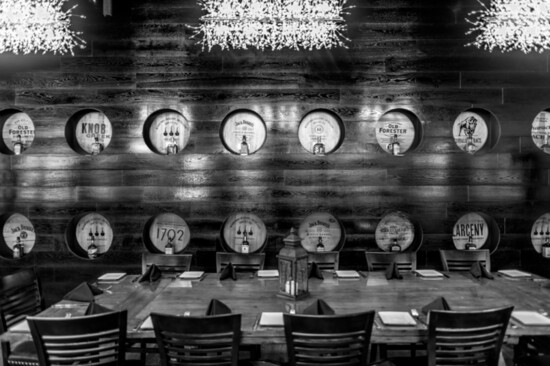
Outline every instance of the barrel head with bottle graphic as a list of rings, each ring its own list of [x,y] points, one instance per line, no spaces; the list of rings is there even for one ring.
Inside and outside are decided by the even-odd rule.
[[[0,125],[2,132],[2,138],[0,141],[0,151],[3,153],[12,155],[18,155],[24,153],[33,143],[35,136],[35,127],[33,121],[26,113],[13,109],[0,112]]]
[[[300,123],[298,133],[299,140],[302,146],[308,151],[317,155],[322,155],[331,153],[338,149],[344,138],[344,126],[342,120],[333,112],[320,109],[312,111],[305,115]]]
[[[550,154],[550,110],[543,110],[537,114],[532,123],[531,135],[534,143],[539,149],[548,154]]]
[[[550,213],[545,213],[536,220],[533,224],[531,230],[531,242],[536,252],[540,253],[546,258],[550,258]]]
[[[182,151],[188,144],[190,137],[190,125],[186,118],[179,112],[172,110],[161,110],[152,114],[147,120],[144,126],[144,139],[151,150],[162,155],[167,155],[176,154]]]
[[[180,253],[189,245],[190,239],[190,231],[186,222],[179,215],[172,213],[164,213],[151,217],[144,226],[143,237],[144,244],[150,253],[165,253],[165,247],[169,240],[172,242],[174,255]]]
[[[315,212],[305,218],[300,225],[298,232],[301,242],[302,247],[309,252],[313,252],[324,251],[328,252],[333,251],[339,251],[345,243],[345,231],[343,226],[339,220],[334,216],[326,212]]]
[[[108,252],[111,247],[114,237],[112,228],[107,218],[98,213],[91,212],[81,214],[76,216],[70,221],[65,234],[68,248],[72,253],[81,258],[86,259],[96,259]],[[97,248],[94,256],[90,256],[90,248],[92,244]]]
[[[382,150],[395,156],[399,156],[404,155],[407,151],[412,150],[418,146],[422,137],[422,125],[418,117],[410,111],[402,109],[395,109],[387,112],[382,115],[376,124],[376,128],[375,133],[377,141]]]
[[[220,137],[225,147],[231,152],[238,155],[247,155],[255,153],[262,147],[266,140],[267,134],[267,129],[265,124],[261,117],[256,113],[250,110],[241,109],[232,112],[226,116],[221,125],[220,130]]]
[[[470,212],[460,217],[455,224],[453,228],[452,238],[455,248],[459,250],[465,250],[488,249],[493,253],[496,249],[500,240],[500,231],[497,224],[493,218],[483,213],[477,212]]]
[[[399,211],[393,211],[384,215],[378,224],[375,230],[375,240],[377,245],[382,251],[389,252],[395,251],[396,252],[416,252],[419,248],[423,239],[423,231],[418,221],[407,214]],[[397,250],[393,247],[397,245]]]
[[[235,213],[226,218],[221,229],[221,242],[223,249],[229,252],[243,253],[243,241],[247,240],[249,244],[248,253],[258,253],[263,251],[267,243],[267,230],[265,225],[259,217],[250,213]]]
[[[113,131],[111,122],[103,112],[93,109],[85,109],[74,114],[69,120],[66,126],[65,132],[66,138],[72,149],[81,154],[88,155],[97,155],[104,151],[108,146],[112,138]]]
[[[20,213],[7,213],[0,216],[0,224],[2,227],[2,236],[0,239],[0,256],[6,259],[22,259],[31,252],[35,244],[36,238],[35,230],[33,225],[29,219]],[[21,250],[18,246],[22,246]],[[19,252],[19,255],[14,254]]]

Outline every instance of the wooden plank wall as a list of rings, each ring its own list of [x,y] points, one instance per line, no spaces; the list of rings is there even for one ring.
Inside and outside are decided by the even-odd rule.
[[[193,234],[189,250],[195,254],[193,267],[213,270],[221,223],[231,212],[251,211],[263,219],[269,231],[268,266],[274,266],[282,237],[312,211],[329,211],[343,220],[348,237],[341,256],[342,267],[365,267],[363,250],[375,248],[374,229],[384,212],[401,209],[419,219],[426,237],[418,254],[420,266],[438,266],[438,248],[452,248],[451,229],[457,219],[469,211],[485,212],[496,219],[503,238],[493,258],[495,268],[518,266],[549,275],[548,261],[538,257],[531,247],[529,234],[532,223],[549,208],[548,172],[550,157],[536,149],[530,137],[531,122],[538,112],[550,106],[548,54],[490,53],[463,46],[473,38],[465,36],[467,12],[480,7],[475,0],[355,0],[349,23],[350,48],[327,51],[203,51],[190,37],[192,31],[184,24],[196,24],[200,13],[194,0],[138,0],[115,3],[115,19],[102,19],[88,1],[81,0],[79,9],[89,18],[74,25],[83,30],[89,45],[74,56],[0,56],[0,109],[16,107],[29,114],[37,125],[34,146],[20,156],[0,156],[0,212],[17,211],[27,215],[35,225],[38,240],[33,254],[22,262],[0,261],[4,273],[22,265],[37,265],[46,282],[48,300],[55,300],[78,282],[103,272],[122,269],[137,272],[143,247],[141,236],[146,219],[161,212],[177,212],[187,221]],[[66,247],[63,233],[71,217],[85,211],[98,211],[110,219],[116,235],[111,253],[94,262],[75,258]],[[455,147],[450,131],[457,114],[471,107],[487,108],[498,117],[503,134],[493,151],[471,157]],[[179,109],[192,123],[191,143],[179,156],[161,156],[149,151],[142,137],[143,125],[148,115],[161,108]],[[404,157],[391,157],[377,146],[373,127],[382,114],[393,108],[406,108],[417,114],[425,127],[420,148]],[[68,117],[83,108],[98,108],[111,119],[115,130],[111,145],[99,156],[81,156],[70,149],[63,136]],[[230,111],[240,108],[252,109],[262,116],[268,128],[268,139],[262,150],[249,157],[235,156],[225,150],[219,139],[219,124]],[[345,140],[339,151],[329,156],[316,158],[301,148],[297,135],[299,121],[308,111],[328,107],[345,121]]]

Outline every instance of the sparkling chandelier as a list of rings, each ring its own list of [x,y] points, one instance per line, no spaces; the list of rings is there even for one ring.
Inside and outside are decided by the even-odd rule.
[[[488,7],[479,0],[478,1],[484,8],[468,13],[474,19],[465,19],[474,26],[466,34],[478,33],[475,41],[467,44],[467,46],[475,46],[492,52],[496,48],[503,52],[507,52],[518,49],[526,53],[534,51],[541,52],[550,47],[550,1],[546,0],[492,0]]]
[[[350,40],[343,35],[347,27],[343,17],[349,7],[344,6],[348,0],[199,0],[199,5],[206,14],[201,17],[201,26],[192,27],[195,31],[193,37],[198,37],[202,34],[201,45],[209,51],[217,44],[223,50],[232,48],[237,49],[246,49],[250,47],[255,47],[261,50],[268,48],[276,51],[286,47],[297,50],[301,48],[310,50],[314,49],[329,48],[340,46],[345,47],[345,42]]]
[[[78,36],[82,33],[70,30],[71,17],[78,16],[73,14],[74,6],[67,10],[61,9],[67,0],[0,0],[0,53],[8,52],[28,54],[32,52],[37,53],[41,51],[43,53],[50,52],[62,54],[69,52],[74,55],[73,48],[78,46],[84,49],[85,41]]]

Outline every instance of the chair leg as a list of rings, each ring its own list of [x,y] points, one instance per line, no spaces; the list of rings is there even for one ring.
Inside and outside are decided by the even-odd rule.
[[[2,365],[7,366],[8,364],[8,358],[10,354],[10,346],[9,342],[5,341],[0,341],[1,356],[2,364]]]

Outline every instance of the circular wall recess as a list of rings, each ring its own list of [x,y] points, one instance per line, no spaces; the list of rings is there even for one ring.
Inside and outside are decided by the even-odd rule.
[[[383,114],[376,124],[376,129],[375,133],[378,144],[385,152],[395,156],[403,156],[409,151],[416,149],[422,140],[423,130],[422,124],[419,118],[413,113],[405,109],[393,109]]]
[[[65,137],[70,147],[79,154],[88,155],[97,155],[107,148],[112,138],[112,125],[106,115],[99,111],[94,109],[85,109],[74,114],[69,120],[65,129]]]
[[[174,254],[182,253],[188,245],[190,241],[190,231],[186,222],[179,216],[173,213],[163,213],[150,218],[144,226],[143,235],[143,240],[146,248],[152,253],[162,253],[169,254],[166,250],[166,245],[170,242],[172,246],[171,249]]]
[[[343,226],[339,220],[331,214],[324,212],[315,212],[305,218],[300,225],[298,232],[299,237],[302,239],[301,243],[303,248],[310,252],[333,251],[339,251],[342,247],[345,241],[345,231]]]
[[[500,231],[496,222],[492,217],[483,213],[476,212],[472,212],[464,215],[458,219],[453,228],[452,238],[455,248],[459,250],[470,250],[487,249],[492,253],[496,250],[500,241]]]
[[[35,127],[31,118],[25,113],[16,109],[8,109],[6,110],[0,111],[0,128],[2,132],[2,137],[0,140],[0,152],[4,154],[15,155],[19,155],[30,148],[34,140],[35,134]]]
[[[458,117],[454,121],[452,133],[456,144],[460,149],[470,154],[474,154],[490,150],[495,147],[498,142],[500,135],[500,126],[496,116],[487,110],[479,108],[472,108],[460,113]]]
[[[247,253],[256,253],[261,252],[264,250],[267,243],[267,230],[265,225],[259,217],[253,214],[247,213],[236,213],[229,216],[222,225],[221,232],[220,234],[222,247],[228,252]],[[243,252],[243,242],[247,242],[249,243],[248,247]]]
[[[298,133],[299,141],[304,148],[312,154],[322,156],[331,153],[337,150],[343,142],[345,133],[344,124],[338,115],[328,110],[320,109],[312,111],[305,115],[300,123]]]
[[[32,250],[35,244],[36,236],[34,227],[28,218],[21,214],[17,213],[10,213],[0,216],[0,224],[2,227],[2,237],[0,237],[0,256],[5,259],[12,259],[19,260],[25,258]]]
[[[267,129],[265,124],[261,117],[256,113],[250,110],[241,109],[232,112],[226,116],[221,125],[220,130],[220,137],[225,148],[231,152],[238,155],[247,155],[255,153],[262,147],[266,140],[267,134]]]
[[[153,152],[163,155],[170,155],[180,153],[187,145],[190,138],[190,125],[186,118],[180,113],[176,111],[168,109],[164,109],[155,112],[148,117],[144,125],[144,129],[143,133],[146,144]]]
[[[375,231],[375,240],[378,247],[385,252],[416,252],[421,245],[423,238],[423,231],[418,221],[409,216],[409,215],[399,211],[396,211],[385,214],[378,224]]]
[[[65,234],[67,247],[70,251],[78,257],[91,260],[99,258],[110,250],[113,240],[113,231],[109,222],[104,216],[98,213],[93,212],[89,213],[84,213],[76,216],[70,221]]]

